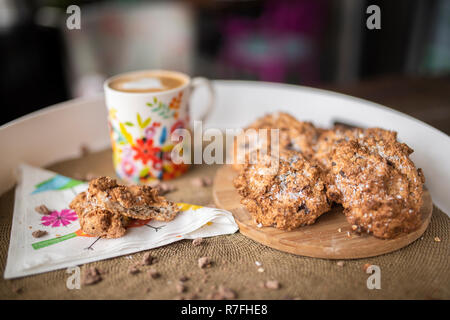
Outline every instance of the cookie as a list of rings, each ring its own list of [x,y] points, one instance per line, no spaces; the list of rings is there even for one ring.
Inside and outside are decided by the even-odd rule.
[[[242,197],[241,202],[251,214],[255,222],[264,226],[273,226],[280,229],[291,230],[298,227],[314,223],[317,218],[330,209],[326,193],[326,187],[323,173],[319,166],[313,161],[307,160],[301,153],[293,151],[282,151],[278,160],[266,155],[255,164],[251,164],[247,161],[240,173],[234,181],[234,186]],[[278,167],[273,165],[274,163],[278,163]]]
[[[115,213],[93,206],[87,201],[85,192],[82,192],[75,197],[70,204],[69,207],[77,213],[81,229],[85,233],[93,236],[105,238],[118,238],[123,236],[126,232],[127,219],[122,215]]]
[[[313,146],[313,151],[312,158],[319,162],[323,169],[327,170],[331,170],[331,159],[330,161],[331,152],[336,148],[337,144],[343,141],[347,141],[355,139],[363,133],[363,130],[358,128],[350,128],[341,126],[337,126],[332,129],[326,130],[321,130],[317,139]]]
[[[235,139],[233,147],[234,157],[233,167],[237,172],[242,168],[246,157],[250,154],[257,158],[266,154],[270,154],[277,135],[272,135],[271,129],[278,129],[278,148],[280,151],[287,150],[293,150],[302,153],[307,159],[313,156],[313,147],[317,140],[320,132],[311,122],[300,122],[292,116],[286,113],[280,112],[275,113],[266,115],[256,121],[249,126],[239,135]],[[261,131],[261,136],[259,129],[266,129],[266,132]],[[279,152],[274,150],[275,154]]]
[[[341,203],[344,208],[344,212],[349,223],[355,226],[358,231],[370,233],[377,237],[386,239],[393,238],[403,233],[408,233],[417,229],[421,223],[420,210],[422,203],[424,177],[421,170],[417,169],[409,157],[413,150],[406,145],[397,141],[395,132],[375,128],[361,131],[356,139],[340,140],[330,153],[330,160],[329,182],[327,194],[330,200]]]
[[[178,206],[174,203],[168,201],[163,197],[158,195],[158,190],[149,186],[139,186],[135,185],[129,186],[118,185],[115,180],[108,177],[101,177],[91,181],[89,185],[87,196],[87,201],[94,206],[135,219],[154,219],[160,221],[170,221],[174,219],[179,210]]]

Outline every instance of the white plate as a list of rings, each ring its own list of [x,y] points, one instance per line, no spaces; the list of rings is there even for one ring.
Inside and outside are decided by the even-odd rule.
[[[328,91],[299,86],[258,82],[240,81],[214,81],[217,97],[217,104],[205,126],[223,129],[242,127],[253,121],[257,117],[269,112],[284,111],[291,113],[299,119],[311,121],[320,126],[329,126],[336,120],[352,123],[363,126],[376,126],[397,131],[399,140],[406,143],[415,150],[412,157],[418,167],[423,168],[426,179],[426,185],[430,190],[434,203],[446,213],[450,214],[450,198],[447,193],[450,180],[450,140],[449,136],[418,120],[389,108],[364,100]],[[85,144],[93,151],[104,149],[109,146],[109,140],[103,96],[94,98],[73,100],[43,109],[18,119],[0,127],[0,149],[3,155],[0,170],[0,194],[12,187],[15,181],[13,172],[19,162],[24,162],[37,166],[43,166],[72,157],[78,156],[81,144]],[[208,94],[200,89],[192,98],[193,119],[200,113]]]

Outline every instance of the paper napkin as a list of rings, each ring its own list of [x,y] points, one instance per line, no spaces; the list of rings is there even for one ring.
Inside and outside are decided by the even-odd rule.
[[[119,256],[166,245],[179,240],[215,236],[234,233],[239,229],[231,213],[224,210],[188,204],[179,203],[181,211],[173,221],[167,222],[162,222],[143,220],[136,220],[129,227],[125,236],[117,239],[106,239],[88,236],[81,231],[77,216],[68,206],[75,195],[87,189],[87,183],[59,175],[50,171],[25,165],[20,165],[16,190],[13,219],[7,263],[4,275],[6,279],[19,277],[46,272]],[[36,212],[34,208],[43,204],[52,211],[49,215],[43,215]],[[34,238],[31,233],[37,230],[47,231],[48,235],[38,238]]]

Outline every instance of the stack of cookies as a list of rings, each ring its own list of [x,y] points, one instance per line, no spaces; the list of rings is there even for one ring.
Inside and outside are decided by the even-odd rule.
[[[236,161],[233,167],[240,173],[233,183],[242,197],[241,202],[252,215],[256,223],[288,230],[314,223],[319,216],[329,211],[333,203],[342,205],[347,219],[353,230],[370,233],[379,238],[392,238],[403,233],[408,233],[418,228],[421,222],[420,211],[422,201],[424,178],[421,169],[417,169],[408,156],[414,151],[403,143],[398,142],[396,132],[377,128],[366,129],[337,126],[331,129],[316,128],[312,123],[299,121],[286,113],[276,113],[262,117],[243,131],[244,137],[250,130],[267,129],[279,129],[279,154],[271,154],[274,139],[261,137],[255,145],[241,136],[237,138],[234,146],[235,160],[244,159],[243,164]]]
[[[108,177],[101,177],[90,181],[87,192],[83,192],[77,195],[70,204],[70,208],[77,213],[82,231],[89,235],[107,238],[117,238],[123,236],[126,232],[126,227],[131,219],[167,221],[173,220],[179,211],[179,207],[158,194],[158,190],[149,186],[143,186],[133,185],[131,186],[119,185],[116,180]]]

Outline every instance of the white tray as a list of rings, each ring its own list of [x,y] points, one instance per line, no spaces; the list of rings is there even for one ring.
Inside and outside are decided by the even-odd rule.
[[[302,120],[309,120],[320,126],[329,126],[336,120],[347,122],[363,126],[376,126],[397,131],[400,140],[406,143],[415,150],[412,157],[418,167],[423,168],[426,179],[426,184],[432,195],[433,202],[446,213],[450,214],[450,198],[447,193],[450,180],[450,139],[448,135],[416,119],[386,107],[364,100],[328,91],[299,86],[247,81],[213,81],[217,94],[217,104],[205,126],[223,129],[243,127],[260,115],[278,110],[288,112]],[[90,150],[97,151],[109,147],[109,140],[103,96],[93,98],[77,99],[55,105],[27,115],[0,127],[0,149],[3,155],[0,168],[0,195],[15,184],[14,172],[18,163],[23,162],[38,166],[43,166],[79,155],[81,145],[85,144]],[[208,94],[200,89],[192,98],[193,120],[200,111]]]

